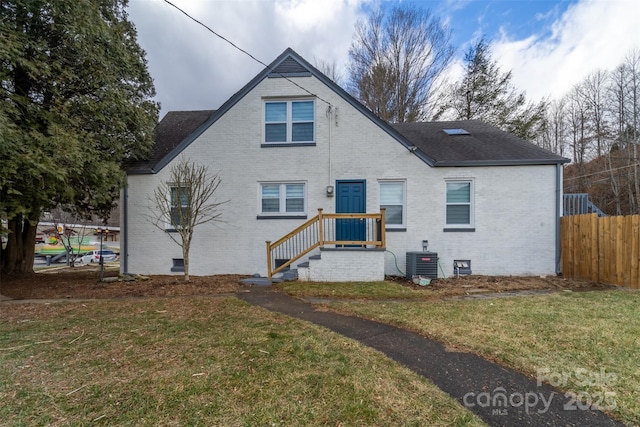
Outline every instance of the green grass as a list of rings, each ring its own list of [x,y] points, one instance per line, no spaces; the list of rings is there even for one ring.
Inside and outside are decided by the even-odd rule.
[[[600,397],[609,396],[608,405],[611,413],[623,421],[635,425],[640,422],[640,292],[617,290],[613,291],[574,292],[540,296],[457,301],[405,302],[336,302],[329,305],[335,309],[407,328],[443,342],[453,349],[474,352],[537,378],[542,378],[564,390],[578,393],[595,401]]]
[[[234,298],[182,298],[47,304],[2,304],[0,315],[0,424],[16,426],[49,425],[192,425],[213,426],[314,425],[347,426],[376,425],[484,425],[477,418],[426,380],[371,349],[314,325],[248,305]]]

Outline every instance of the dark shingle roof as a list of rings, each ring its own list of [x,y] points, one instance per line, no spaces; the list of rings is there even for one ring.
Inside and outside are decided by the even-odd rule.
[[[131,163],[126,169],[128,174],[156,173],[164,167],[203,132],[230,109],[264,79],[269,77],[314,76],[333,90],[353,107],[367,117],[401,145],[408,149],[417,148],[413,153],[431,167],[449,166],[521,165],[526,164],[555,164],[568,163],[568,159],[563,158],[515,136],[479,121],[433,122],[390,124],[382,120],[289,47],[266,68],[229,99],[217,110],[189,111],[170,111],[155,128],[155,142],[148,160]],[[448,135],[442,130],[448,128],[462,128],[469,131],[469,135]]]
[[[155,171],[157,165],[171,152],[175,149],[192,134],[216,112],[216,110],[201,110],[197,111],[172,111],[167,113],[154,129],[154,144],[151,150],[150,156],[147,160],[134,162],[127,166],[127,172],[131,174],[152,173]]]
[[[425,161],[433,166],[466,166],[544,164],[554,164],[565,163],[569,160],[522,139],[514,135],[477,120],[465,121],[429,122],[390,124],[394,129],[417,147],[416,156],[427,155]],[[470,134],[448,135],[443,129],[465,129]]]

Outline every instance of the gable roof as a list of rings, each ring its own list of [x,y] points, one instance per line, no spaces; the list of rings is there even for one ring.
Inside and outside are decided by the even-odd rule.
[[[167,113],[155,129],[155,144],[148,159],[130,164],[127,168],[127,174],[156,173],[169,163],[206,130],[260,83],[264,78],[283,78],[307,76],[315,77],[384,131],[391,137],[430,166],[465,166],[567,163],[569,160],[551,153],[523,140],[478,121],[464,122],[430,122],[397,124],[391,125],[378,117],[370,110],[289,47],[269,65],[229,99],[217,110],[189,111],[175,111]],[[444,127],[467,127],[472,134],[470,140],[461,142],[457,147],[448,143],[452,141],[440,130]],[[321,98],[317,98],[323,102],[328,102]],[[464,137],[458,134],[455,138]]]
[[[127,169],[127,174],[157,173],[182,152],[185,148],[228,111],[239,101],[259,84],[264,78],[283,78],[307,76],[313,76],[329,87],[351,105],[374,122],[405,147],[409,148],[411,144],[402,136],[334,82],[299,55],[292,48],[288,48],[262,71],[224,103],[219,109],[214,111],[211,115],[187,136],[182,139],[179,143],[175,144],[175,138],[171,138],[171,141],[166,141],[164,132],[157,133],[155,145],[160,145],[159,149],[153,148],[150,160],[132,163]],[[195,115],[199,112],[171,112],[179,114],[184,113],[185,116]],[[157,159],[159,154],[163,154],[163,158]]]
[[[459,121],[402,123],[391,125],[417,148],[415,155],[426,154],[431,161],[430,165],[436,167],[465,166],[491,166],[560,164],[569,162],[569,159],[557,155],[523,139],[478,120]],[[448,134],[447,130],[455,130]],[[467,132],[460,132],[456,130],[462,130]]]
[[[154,142],[150,154],[146,160],[133,162],[127,165],[127,173],[132,174],[138,174],[153,173],[157,171],[156,167],[170,153],[209,119],[217,111],[213,110],[202,110],[198,111],[169,111],[154,129]]]

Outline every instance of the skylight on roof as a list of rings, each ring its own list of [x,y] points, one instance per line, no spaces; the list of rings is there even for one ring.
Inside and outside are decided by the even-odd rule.
[[[443,129],[444,132],[451,136],[458,135],[470,135],[470,134],[467,130],[460,128],[450,128],[448,129]]]

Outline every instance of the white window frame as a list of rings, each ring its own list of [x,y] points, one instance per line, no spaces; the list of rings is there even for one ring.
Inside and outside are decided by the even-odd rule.
[[[445,204],[444,215],[444,219],[445,229],[474,229],[475,225],[475,219],[474,210],[475,212],[474,181],[472,178],[457,178],[453,179],[445,179],[444,206]],[[447,200],[447,192],[448,184],[457,184],[469,184],[469,202],[459,203],[449,203]],[[469,224],[451,224],[447,223],[447,211],[449,206],[455,206],[458,205],[469,205]]]
[[[271,181],[267,182],[259,182],[258,189],[258,215],[261,217],[273,217],[280,216],[295,217],[306,217],[307,213],[307,183],[303,181],[292,181],[282,182],[280,181],[276,182]],[[303,185],[303,212],[286,212],[286,191],[287,185]],[[279,212],[262,212],[262,203],[263,199],[262,194],[262,190],[264,185],[279,185],[279,191],[278,195],[279,203]]]
[[[383,185],[388,184],[400,184],[402,187],[402,220],[400,224],[391,224],[386,221],[386,229],[406,229],[407,224],[406,220],[407,216],[407,206],[406,199],[407,201],[406,188],[406,180],[393,179],[395,180],[379,180],[378,183],[378,195],[379,207],[382,207],[382,202],[381,197],[382,193],[381,189]]]
[[[173,210],[178,208],[178,204],[174,203],[173,196],[173,192],[174,188],[181,187],[187,189],[187,199],[189,195],[189,192],[186,186],[180,186],[174,183],[170,183],[168,184],[170,195],[169,193],[170,209],[170,215],[173,215]],[[167,224],[167,229],[176,229],[183,224],[176,224],[176,226],[173,225],[171,216],[170,218],[169,216]],[[180,202],[180,209],[189,208],[189,199],[184,203]]]
[[[316,104],[314,98],[278,98],[274,99],[263,99],[263,108],[262,123],[263,135],[262,139],[264,145],[285,144],[289,144],[293,145],[300,144],[315,144],[316,136]],[[309,141],[293,141],[293,125],[296,123],[307,123],[310,121],[293,121],[293,102],[311,102],[312,106],[313,116],[311,120],[313,131],[313,138]],[[267,122],[266,118],[267,104],[271,103],[286,103],[286,118],[284,122]],[[267,124],[286,124],[286,141],[267,141]]]

